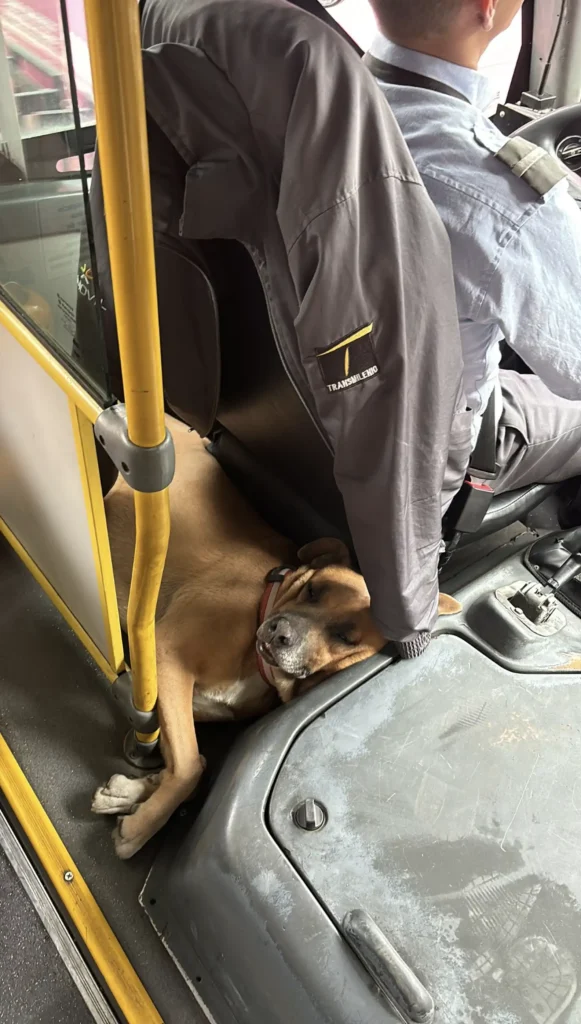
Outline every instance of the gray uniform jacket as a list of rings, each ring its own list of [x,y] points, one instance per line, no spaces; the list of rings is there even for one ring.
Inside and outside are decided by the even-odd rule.
[[[353,49],[326,24],[281,0],[146,0],[142,13],[142,38],[147,111],[190,169],[178,195],[163,194],[169,185],[159,173],[152,177],[155,228],[178,239],[236,238],[248,247],[263,282],[278,345],[288,371],[334,454],[334,474],[342,495],[357,556],[371,593],[373,613],[387,638],[409,642],[402,650],[409,655],[421,651],[437,616],[437,575],[443,491],[450,498],[461,482],[470,451],[470,421],[461,390],[462,362],[448,240],[383,96]]]

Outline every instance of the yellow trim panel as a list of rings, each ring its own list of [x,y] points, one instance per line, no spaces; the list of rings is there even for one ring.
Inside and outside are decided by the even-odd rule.
[[[318,353],[318,358],[321,358],[338,350],[370,334],[373,329],[373,323],[372,323],[362,328],[347,338],[338,343],[332,347],[322,352]]]
[[[68,624],[73,630],[103,673],[111,683],[117,678],[118,673],[114,671],[84,628],[61,598],[55,589],[3,519],[0,516],[0,531],[15,552],[31,573]]]
[[[7,798],[53,887],[125,1018],[129,1024],[164,1024],[160,1016],[125,954],[88,887],[22,771],[4,738],[0,735],[0,788]]]
[[[105,626],[108,646],[107,656],[110,668],[117,674],[124,670],[124,654],[111,556],[93,426],[70,399],[70,413],[83,491],[99,591],[100,603]]]
[[[36,362],[83,413],[91,423],[95,422],[102,409],[75,379],[18,317],[14,314],[0,298],[0,322]]]

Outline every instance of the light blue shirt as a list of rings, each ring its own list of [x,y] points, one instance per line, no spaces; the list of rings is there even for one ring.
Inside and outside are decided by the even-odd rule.
[[[505,340],[554,393],[569,399],[581,399],[581,212],[563,180],[542,197],[495,156],[506,140],[483,113],[491,98],[490,82],[479,72],[400,47],[379,36],[369,51],[380,60],[432,78],[453,87],[471,102],[414,87],[378,83],[385,93],[429,193],[447,229],[451,244],[457,302],[465,366],[465,385],[469,407],[481,414],[497,382],[501,339]]]

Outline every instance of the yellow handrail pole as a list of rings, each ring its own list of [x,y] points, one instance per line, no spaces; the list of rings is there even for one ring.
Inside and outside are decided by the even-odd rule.
[[[138,7],[136,0],[85,0],[88,42],[92,71],[101,174],[129,439],[141,447],[154,447],[164,442],[165,428],[148,155]],[[155,637],[155,612],[169,537],[169,502],[167,490],[151,493],[134,492],[136,520],[136,544],[128,611],[128,627],[134,683],[134,703],[139,710],[148,711],[154,707],[157,696]]]

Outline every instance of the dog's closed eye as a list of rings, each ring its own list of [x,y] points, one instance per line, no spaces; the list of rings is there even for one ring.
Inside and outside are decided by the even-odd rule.
[[[341,643],[346,646],[355,647],[359,642],[358,638],[354,635],[352,627],[348,626],[335,627],[331,631],[331,635],[332,639]]]

